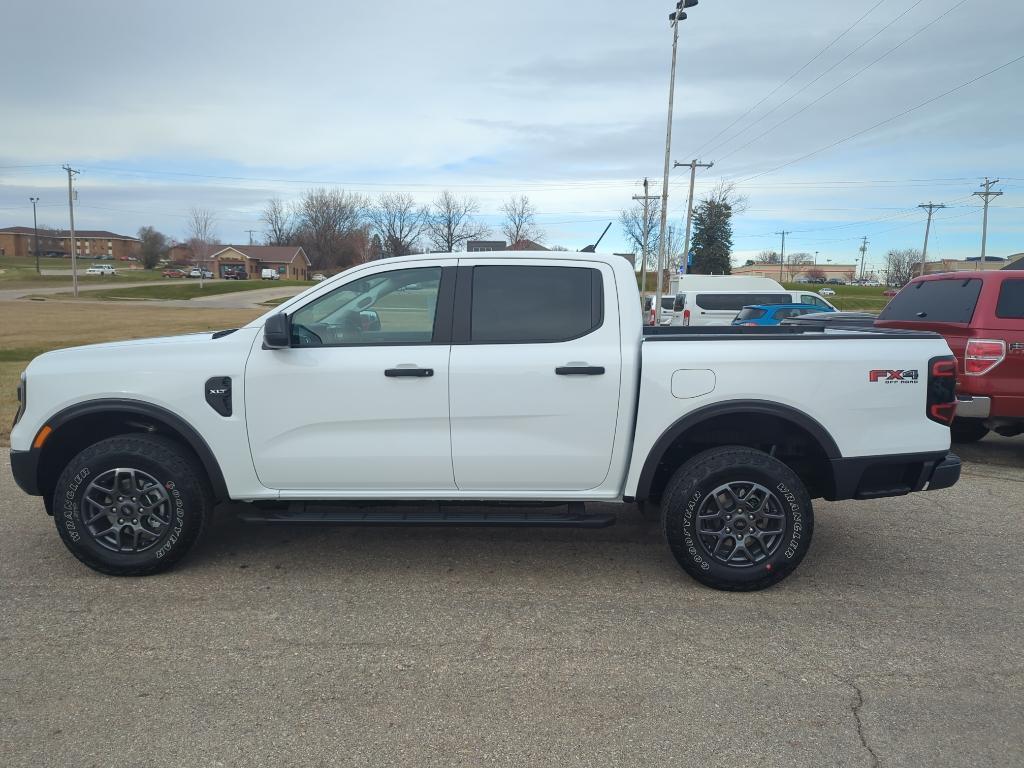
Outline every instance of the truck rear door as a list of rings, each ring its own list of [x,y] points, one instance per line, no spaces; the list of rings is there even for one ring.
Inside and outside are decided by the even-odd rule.
[[[566,260],[517,258],[512,264],[490,257],[459,259],[449,376],[450,384],[452,461],[459,490],[502,491],[580,491],[598,487],[608,474],[615,437],[619,402],[621,362],[619,320],[613,271],[607,264]]]

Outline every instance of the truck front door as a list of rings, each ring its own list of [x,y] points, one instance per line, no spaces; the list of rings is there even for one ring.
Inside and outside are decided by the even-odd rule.
[[[429,266],[380,267],[362,272],[348,282],[315,298],[290,314],[292,336],[290,349],[262,349],[258,340],[246,366],[245,410],[253,461],[260,481],[271,489],[305,491],[368,491],[378,496],[389,491],[453,489],[448,396],[449,335],[456,260],[431,260]]]

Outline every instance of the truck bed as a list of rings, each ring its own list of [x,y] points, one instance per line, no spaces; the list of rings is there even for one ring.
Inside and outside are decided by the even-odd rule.
[[[762,327],[756,326],[733,326],[696,326],[692,327],[674,326],[643,326],[643,338],[645,342],[704,340],[726,337],[747,339],[760,338],[783,340],[836,340],[844,338],[858,339],[871,338],[916,339],[934,339],[940,335],[929,331],[914,331],[901,329],[872,327],[852,328],[832,328],[819,325],[810,326],[786,325]]]

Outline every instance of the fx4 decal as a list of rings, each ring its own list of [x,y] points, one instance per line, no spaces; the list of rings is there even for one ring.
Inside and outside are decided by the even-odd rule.
[[[873,383],[881,381],[885,383],[917,383],[919,377],[918,370],[914,369],[908,370],[890,370],[876,369],[869,372],[869,381]]]

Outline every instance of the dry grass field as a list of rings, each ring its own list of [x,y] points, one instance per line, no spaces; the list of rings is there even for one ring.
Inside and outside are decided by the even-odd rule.
[[[267,310],[193,309],[161,306],[150,302],[125,305],[104,302],[91,304],[21,300],[0,303],[0,445],[6,445],[17,406],[16,385],[19,374],[34,356],[53,349],[107,341],[139,338],[235,327],[243,324]]]

